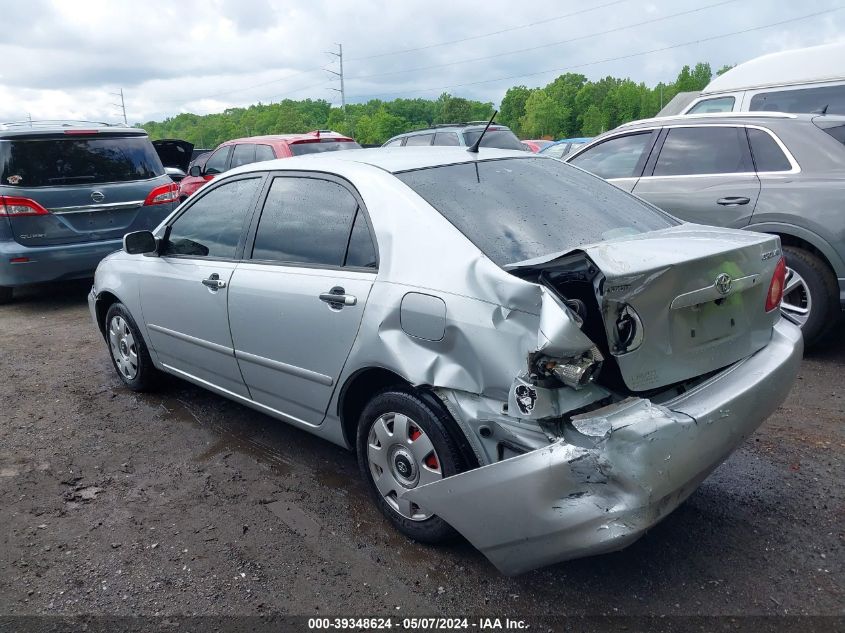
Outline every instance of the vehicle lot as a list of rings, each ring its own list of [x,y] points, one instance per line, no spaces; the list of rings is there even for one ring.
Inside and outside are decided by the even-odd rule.
[[[845,332],[804,361],[799,379],[784,406],[677,510],[639,542],[620,553],[580,560],[510,578],[502,577],[483,556],[464,542],[437,549],[413,543],[395,533],[366,497],[353,454],[172,377],[155,394],[141,396],[124,389],[111,366],[106,349],[92,325],[84,297],[90,284],[83,282],[25,290],[13,304],[0,307],[0,399],[4,415],[0,435],[0,569],[0,610],[5,614],[207,614],[404,615],[437,614],[543,615],[738,614],[842,614],[845,601],[843,455],[845,451]]]

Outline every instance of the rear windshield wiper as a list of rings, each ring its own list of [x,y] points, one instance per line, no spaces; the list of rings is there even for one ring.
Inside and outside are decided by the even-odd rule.
[[[87,182],[94,181],[96,177],[94,176],[76,176],[72,177],[64,177],[50,178],[46,180],[51,183],[67,182],[76,181],[85,181]]]

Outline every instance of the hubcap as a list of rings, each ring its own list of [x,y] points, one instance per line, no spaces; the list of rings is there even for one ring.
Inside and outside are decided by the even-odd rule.
[[[108,333],[111,352],[116,366],[122,377],[128,380],[133,380],[138,372],[138,358],[136,344],[128,324],[123,317],[116,315],[110,320]]]
[[[812,305],[812,298],[808,287],[804,279],[793,269],[787,266],[783,299],[780,307],[782,315],[788,320],[801,327],[805,325],[810,316]]]
[[[403,414],[395,413],[386,413],[375,420],[370,429],[368,437],[367,455],[370,472],[377,489],[394,511],[406,518],[417,521],[424,520],[432,516],[415,504],[399,497],[406,490],[442,479],[441,463],[430,439],[415,422]]]

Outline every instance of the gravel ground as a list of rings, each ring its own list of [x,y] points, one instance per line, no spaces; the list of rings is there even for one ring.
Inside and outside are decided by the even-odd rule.
[[[177,379],[168,379],[157,393],[139,395],[124,389],[113,371],[104,344],[90,321],[84,298],[88,282],[33,289],[0,311],[0,568],[0,615],[50,614],[69,615],[203,614],[406,615],[436,614],[543,615],[845,615],[845,514],[843,510],[845,471],[845,332],[804,361],[799,378],[785,404],[676,511],[633,546],[618,553],[571,562],[512,578],[503,577],[466,542],[436,549],[411,542],[395,533],[368,502],[351,453]]]

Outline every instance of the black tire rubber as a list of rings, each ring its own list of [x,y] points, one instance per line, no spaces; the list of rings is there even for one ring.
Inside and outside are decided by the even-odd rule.
[[[409,389],[403,389],[392,387],[375,395],[363,410],[357,426],[357,452],[360,473],[366,484],[374,503],[399,532],[416,541],[433,544],[449,541],[457,537],[457,532],[441,518],[435,515],[421,521],[415,521],[399,515],[385,500],[376,487],[369,469],[367,455],[367,445],[369,432],[372,425],[381,415],[392,412],[407,415],[428,435],[436,451],[445,478],[467,470],[467,463],[453,435],[457,430],[457,425],[444,407],[438,406]]]
[[[13,297],[13,288],[7,287],[0,287],[0,305],[10,303]]]
[[[832,270],[815,254],[797,247],[785,246],[783,249],[787,266],[795,270],[805,281],[812,299],[812,306],[809,318],[802,328],[802,332],[806,346],[810,347],[819,342],[822,338],[841,318],[838,283]]]
[[[116,372],[126,387],[133,391],[142,392],[151,390],[157,385],[161,374],[155,367],[151,359],[145,342],[133,318],[124,304],[117,302],[109,306],[104,323],[104,335],[109,356]],[[109,325],[115,315],[121,316],[128,325],[136,342],[137,355],[139,361],[137,374],[134,379],[129,380],[119,370],[112,354],[108,337]]]

